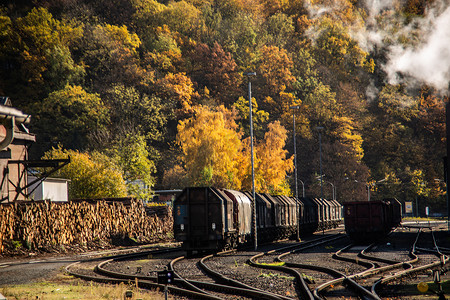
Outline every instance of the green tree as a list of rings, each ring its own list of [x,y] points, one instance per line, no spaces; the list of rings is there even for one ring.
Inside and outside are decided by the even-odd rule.
[[[6,91],[11,96],[16,96],[23,106],[29,105],[34,100],[46,95],[51,88],[57,88],[75,78],[79,79],[83,72],[83,68],[73,62],[69,49],[81,36],[83,32],[80,27],[71,26],[68,22],[57,20],[44,8],[33,8],[26,16],[13,20],[3,15],[2,41],[6,42],[0,49],[0,58],[6,62],[6,66],[14,66],[5,69],[2,75]]]
[[[199,25],[199,19],[200,11],[194,6],[187,1],[181,0],[182,1],[170,2],[167,7],[167,8],[162,11],[159,16],[162,23],[167,25],[172,30],[180,33],[184,35],[188,35],[192,34]]]
[[[373,59],[368,58],[368,53],[362,50],[356,41],[352,39],[348,31],[341,22],[332,21],[330,18],[324,17],[319,20],[319,24],[315,31],[317,36],[315,40],[316,59],[333,70],[330,71],[338,72],[344,77],[352,74],[359,70],[364,70],[367,72],[373,72],[375,65]]]
[[[60,159],[70,157],[71,162],[58,171],[56,176],[63,178],[70,179],[69,194],[69,199],[84,199],[110,197],[123,197],[127,196],[126,187],[120,168],[112,162],[110,158],[98,152],[88,153],[82,153],[75,150],[65,150],[60,147],[50,149],[43,157],[43,159]]]
[[[48,62],[48,68],[44,75],[44,80],[48,83],[50,91],[62,89],[67,85],[70,84],[81,84],[86,73],[84,67],[80,65],[76,65],[72,58],[70,51],[67,47],[61,47],[57,46],[56,48],[50,49],[46,51],[46,55]]]
[[[292,41],[293,35],[295,31],[294,23],[292,18],[283,13],[278,13],[268,17],[267,22],[268,44],[275,46],[279,48],[284,48]]]
[[[179,45],[180,40],[177,33],[172,32],[165,24],[161,27],[157,27],[154,36],[150,39],[146,40],[146,48],[151,51],[146,54],[146,59],[151,66],[157,70],[166,73],[175,73],[179,69],[182,62],[182,51]]]
[[[255,136],[263,137],[263,132],[269,119],[269,113],[262,110],[258,110],[258,104],[255,98],[252,98],[252,116],[253,128],[255,132]],[[250,127],[249,123],[250,113],[249,104],[249,100],[243,97],[239,97],[239,99],[233,104],[233,108],[236,109],[239,114],[240,118],[238,122],[241,128],[243,128],[247,136],[250,135]]]
[[[106,153],[111,153],[111,155],[123,171],[123,177],[127,186],[128,194],[136,197],[140,199],[150,199],[151,191],[155,183],[155,177],[156,167],[154,161],[150,160],[150,155],[145,136],[128,133],[124,139],[118,139]]]
[[[102,93],[109,89],[112,84],[122,84],[128,86],[148,86],[152,83],[153,77],[152,73],[140,65],[140,60],[138,50],[141,42],[137,34],[130,32],[126,26],[107,25],[89,25],[85,26],[85,33],[83,36],[82,42],[78,47],[80,59],[86,64],[87,78],[91,83],[95,91]]]
[[[248,15],[242,12],[238,12],[233,18],[224,18],[218,31],[218,40],[220,45],[223,45],[225,51],[230,52],[236,62],[243,70],[250,69],[254,69],[254,65],[257,55],[256,51],[258,44],[258,33],[260,26],[260,19],[252,19],[251,15]]]
[[[144,93],[141,93],[133,87],[128,87],[118,84],[111,87],[104,96],[105,101],[110,109],[109,113],[111,121],[110,132],[119,135],[124,132],[136,132],[145,136],[151,142],[160,141],[165,131],[165,127],[167,120],[167,116],[164,112],[164,107],[160,98],[153,95],[150,96]]]
[[[33,119],[33,128],[40,140],[41,150],[45,151],[59,144],[65,148],[76,149],[84,149],[88,142],[87,137],[89,133],[104,127],[108,121],[108,110],[98,95],[87,93],[82,87],[68,85],[63,89],[53,92],[40,103],[36,106],[36,112]]]

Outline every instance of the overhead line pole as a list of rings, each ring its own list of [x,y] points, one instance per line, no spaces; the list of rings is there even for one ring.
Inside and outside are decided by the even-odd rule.
[[[251,164],[252,182],[252,186],[253,208],[253,214],[252,218],[254,237],[254,250],[257,250],[257,237],[256,214],[256,205],[255,186],[254,163],[254,158],[253,137],[253,133],[252,110],[252,104],[251,85],[251,81],[250,76],[256,76],[256,72],[251,72],[244,74],[249,77],[248,87],[249,107],[250,130],[251,150]]]

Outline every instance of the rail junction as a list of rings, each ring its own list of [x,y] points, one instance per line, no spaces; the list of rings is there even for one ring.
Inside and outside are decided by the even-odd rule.
[[[450,249],[446,247],[449,239],[448,232],[443,230],[444,224],[408,224],[408,226],[400,227],[384,240],[370,245],[355,245],[340,228],[315,235],[300,242],[286,240],[261,246],[257,251],[253,249],[241,249],[212,254],[187,257],[180,248],[146,251],[99,260],[84,261],[69,265],[66,270],[71,274],[85,279],[106,282],[135,282],[139,287],[164,290],[165,286],[157,283],[157,271],[172,270],[176,279],[166,287],[174,299],[341,299],[384,299],[393,298],[403,299],[449,299],[440,283],[450,275],[448,264]]]

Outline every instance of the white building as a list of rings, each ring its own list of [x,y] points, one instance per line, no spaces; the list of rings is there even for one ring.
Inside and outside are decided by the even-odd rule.
[[[39,181],[28,188],[28,192],[30,193],[30,199],[37,200],[65,201],[68,201],[68,182],[71,181],[67,179],[55,178],[47,178],[43,181]],[[36,180],[36,177],[28,176],[28,182],[32,182],[32,181]]]

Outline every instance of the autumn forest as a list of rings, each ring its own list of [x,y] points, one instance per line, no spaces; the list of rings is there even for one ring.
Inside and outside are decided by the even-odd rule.
[[[320,197],[319,166],[321,145],[324,197],[331,198],[334,188],[339,201],[368,199],[368,188],[372,198],[395,197],[401,201],[419,201],[420,213],[429,205],[433,213],[445,212],[445,186],[443,182],[443,159],[445,155],[445,103],[448,99],[450,64],[450,5],[444,0],[188,0],[174,1],[140,0],[46,0],[42,1],[3,1],[0,7],[0,96],[8,96],[14,106],[31,115],[30,131],[36,135],[37,142],[29,149],[31,158],[60,158],[70,156],[73,162],[57,175],[71,179],[70,196],[77,198],[126,196],[149,197],[149,190],[211,185],[241,190],[251,190],[249,89],[252,96],[252,113],[255,159],[255,185],[257,191],[281,194],[295,194],[294,171],[294,117],[299,193]]]

